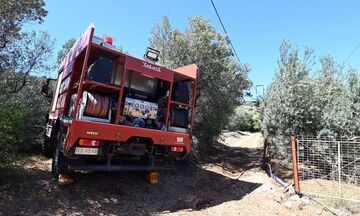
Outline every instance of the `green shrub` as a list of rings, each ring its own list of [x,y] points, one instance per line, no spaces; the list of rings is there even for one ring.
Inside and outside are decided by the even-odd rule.
[[[254,110],[253,112],[252,119],[252,131],[260,131],[261,129],[261,121],[260,114],[259,112]]]
[[[21,91],[14,93],[10,93],[2,89],[7,86],[5,80],[0,80],[0,100],[2,103],[0,106],[0,163],[3,164],[11,162],[15,155],[16,151],[32,151],[39,148],[42,141],[44,121],[44,118],[49,108],[50,99],[42,97],[39,93],[43,78],[33,76],[29,76],[27,83]]]
[[[189,18],[189,22],[187,28],[183,31],[172,27],[169,19],[165,17],[162,23],[157,25],[153,28],[150,40],[150,46],[159,50],[161,54],[159,64],[172,68],[176,68],[195,63],[199,70],[197,82],[196,107],[196,113],[194,121],[193,135],[197,140],[193,146],[199,154],[205,155],[226,125],[230,116],[243,97],[243,91],[251,86],[251,82],[248,78],[247,75],[250,70],[249,66],[236,61],[228,42],[227,36],[219,32],[215,29],[210,21],[202,17],[195,17]]]
[[[18,146],[17,144],[23,141],[24,137],[24,123],[25,113],[24,109],[20,108],[12,107],[0,107],[0,163],[2,165],[10,163],[13,159]]]
[[[260,115],[256,110],[252,110],[240,107],[237,107],[234,114],[229,117],[228,125],[226,127],[227,130],[234,131],[240,130],[243,131],[252,131],[250,132],[260,131],[261,127]]]
[[[261,105],[262,129],[265,136],[274,146],[276,157],[290,159],[291,154],[289,142],[291,134],[307,136],[347,137],[360,136],[360,76],[357,70],[351,68],[345,71],[342,65],[337,63],[333,57],[329,56],[322,57],[317,61],[312,49],[305,48],[303,56],[300,56],[300,51],[292,46],[289,41],[284,41],[280,47],[280,57],[274,78]],[[313,67],[318,64],[318,68]]]

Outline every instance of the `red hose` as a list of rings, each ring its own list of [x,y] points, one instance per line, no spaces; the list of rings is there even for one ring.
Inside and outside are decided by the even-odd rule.
[[[85,111],[86,115],[103,118],[106,118],[108,113],[110,102],[109,98],[107,97],[101,96],[97,94],[87,92],[86,97],[86,104]]]

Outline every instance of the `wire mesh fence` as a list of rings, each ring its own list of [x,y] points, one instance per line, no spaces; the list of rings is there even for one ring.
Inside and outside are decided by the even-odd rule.
[[[360,206],[360,139],[336,139],[308,137],[297,137],[296,145],[299,178],[300,192],[307,195],[317,197],[325,200],[328,204],[352,206]]]

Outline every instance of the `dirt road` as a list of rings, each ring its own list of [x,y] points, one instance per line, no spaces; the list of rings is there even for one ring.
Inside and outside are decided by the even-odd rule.
[[[68,186],[59,186],[51,179],[50,170],[51,161],[42,157],[33,155],[23,157],[16,168],[0,169],[0,215],[252,215],[330,215],[324,209],[309,200],[283,193],[281,188],[270,179],[259,167],[262,150],[258,146],[260,134],[240,133],[225,133],[216,147],[217,151],[199,166],[190,163],[180,166],[176,172],[159,172],[159,185],[150,185],[146,180],[143,173],[130,172],[110,173],[75,173],[75,184]]]

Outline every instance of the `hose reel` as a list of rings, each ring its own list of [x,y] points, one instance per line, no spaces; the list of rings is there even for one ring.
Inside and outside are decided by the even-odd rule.
[[[79,119],[80,119],[103,122],[110,122],[111,116],[110,106],[111,106],[110,98],[108,97],[102,96],[97,94],[84,91],[81,98],[80,102],[79,115]]]

